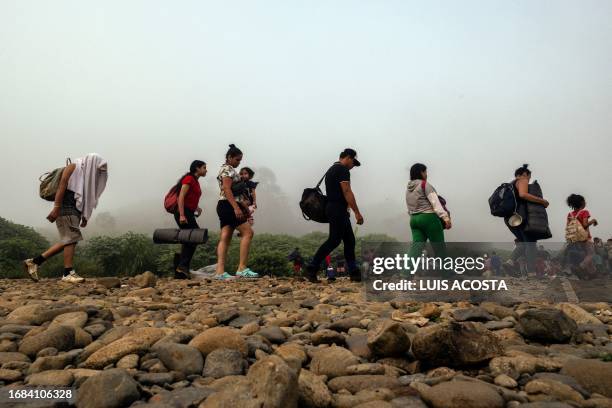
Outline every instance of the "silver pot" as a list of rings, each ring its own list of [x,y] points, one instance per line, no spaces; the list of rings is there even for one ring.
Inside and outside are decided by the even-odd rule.
[[[523,222],[523,220],[522,216],[517,213],[514,213],[513,215],[509,217],[508,222],[508,224],[512,227],[516,227],[520,226]]]

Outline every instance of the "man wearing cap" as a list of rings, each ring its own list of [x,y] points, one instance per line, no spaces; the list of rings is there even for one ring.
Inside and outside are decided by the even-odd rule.
[[[355,249],[355,239],[350,219],[349,208],[354,212],[357,224],[362,225],[364,220],[360,212],[350,185],[350,171],[353,167],[362,165],[357,158],[357,153],[354,149],[348,148],[340,153],[339,160],[330,167],[325,176],[325,184],[327,199],[326,214],[329,221],[329,237],[319,248],[307,267],[307,277],[312,282],[318,282],[317,275],[323,259],[343,242],[344,246],[344,255],[348,272],[352,281],[361,281],[361,276],[356,264]]]

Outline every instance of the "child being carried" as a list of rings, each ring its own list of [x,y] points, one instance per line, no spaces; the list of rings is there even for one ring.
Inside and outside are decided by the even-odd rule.
[[[242,196],[243,198],[241,205],[243,206],[243,210],[247,215],[247,221],[252,225],[254,224],[254,220],[253,215],[257,208],[256,195],[256,189],[258,182],[253,181],[254,172],[251,168],[247,167],[242,167],[239,174],[242,181],[246,184],[246,188]]]

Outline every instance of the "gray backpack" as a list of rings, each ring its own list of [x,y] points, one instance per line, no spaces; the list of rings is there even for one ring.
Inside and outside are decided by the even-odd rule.
[[[60,167],[62,168],[57,168],[40,176],[39,179],[40,183],[39,192],[40,197],[48,201],[55,201],[55,196],[58,189],[61,178],[65,167]],[[66,158],[66,166],[72,163],[71,162],[70,158]]]

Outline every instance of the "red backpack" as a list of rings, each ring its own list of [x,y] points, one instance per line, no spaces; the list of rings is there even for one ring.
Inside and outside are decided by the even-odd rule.
[[[175,213],[178,207],[178,195],[176,185],[169,190],[164,199],[164,207],[167,212],[173,214]]]

